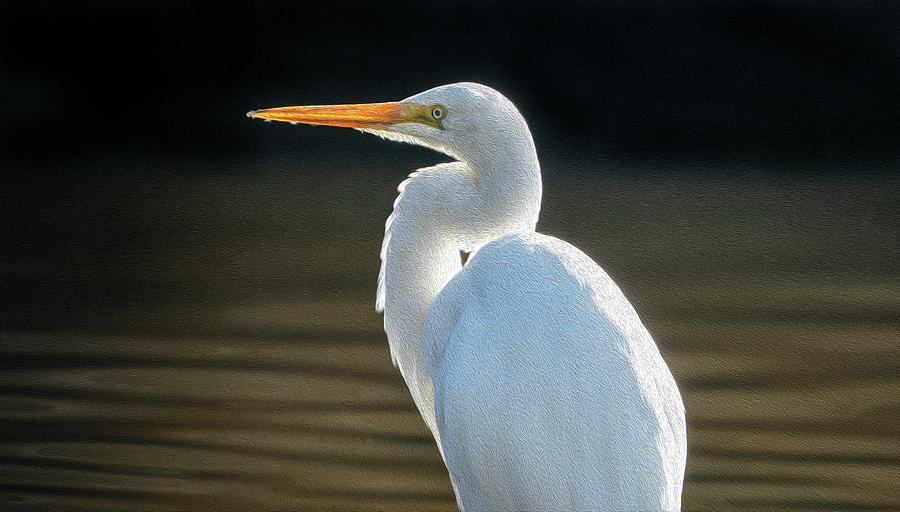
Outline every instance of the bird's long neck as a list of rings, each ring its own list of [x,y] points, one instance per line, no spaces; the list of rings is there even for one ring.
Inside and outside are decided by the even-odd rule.
[[[526,130],[527,140],[503,143],[492,147],[480,158],[472,158],[471,163],[453,162],[418,171],[402,184],[393,212],[388,221],[382,252],[382,266],[379,278],[377,308],[385,311],[385,326],[394,362],[400,369],[422,416],[441,446],[435,420],[432,376],[424,360],[424,326],[429,306],[449,280],[462,268],[459,250],[474,251],[491,240],[510,233],[534,229],[539,211],[541,193],[540,170],[530,135]],[[512,150],[506,154],[498,152],[497,147]]]
[[[440,445],[434,415],[433,384],[424,360],[424,322],[431,302],[444,286],[461,268],[459,250],[447,238],[429,190],[435,181],[442,179],[436,167],[416,172],[400,186],[400,193],[393,211],[387,222],[382,251],[382,265],[379,277],[376,309],[384,309],[384,325],[389,341],[393,361],[400,369],[423,418]]]

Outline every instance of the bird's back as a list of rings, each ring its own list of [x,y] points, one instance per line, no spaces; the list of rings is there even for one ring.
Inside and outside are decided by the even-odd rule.
[[[608,275],[583,252],[556,238],[534,233],[522,233],[501,238],[481,248],[435,299],[426,318],[426,357],[434,375],[435,411],[443,450],[461,507],[467,510],[679,510],[686,451],[683,404],[673,378],[637,314]]]

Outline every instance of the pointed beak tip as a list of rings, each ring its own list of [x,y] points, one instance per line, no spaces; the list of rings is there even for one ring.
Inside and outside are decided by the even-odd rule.
[[[257,110],[251,110],[246,113],[246,116],[249,118],[253,118],[257,117],[254,115],[259,111]]]

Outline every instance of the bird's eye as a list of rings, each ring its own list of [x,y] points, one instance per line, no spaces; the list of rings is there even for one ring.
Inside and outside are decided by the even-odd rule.
[[[434,107],[432,111],[432,116],[436,119],[440,119],[444,117],[445,113],[443,108],[439,107]]]

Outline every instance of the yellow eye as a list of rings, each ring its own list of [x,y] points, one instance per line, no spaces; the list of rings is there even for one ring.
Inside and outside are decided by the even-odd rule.
[[[439,106],[434,106],[431,112],[433,118],[437,119],[441,119],[445,116],[445,112],[444,108]]]

